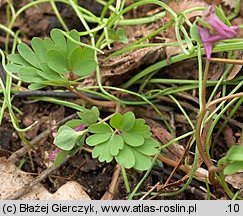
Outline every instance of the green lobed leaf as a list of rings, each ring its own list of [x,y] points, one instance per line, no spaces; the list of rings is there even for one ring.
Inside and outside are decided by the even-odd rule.
[[[52,30],[51,31],[50,35],[57,49],[65,56],[67,56],[68,52],[67,46],[67,42],[65,37],[63,33],[62,33],[60,29],[56,29],[56,28]]]
[[[112,130],[110,126],[105,123],[99,123],[89,126],[88,131],[92,133],[97,133],[101,134],[108,133],[112,133]]]
[[[224,172],[225,175],[229,175],[241,170],[242,172],[243,168],[243,161],[234,161],[234,162],[226,166],[223,172]]]
[[[110,146],[109,148],[110,143],[108,142],[104,142],[106,143],[102,143],[99,145],[95,146],[95,147],[92,152],[92,156],[93,158],[97,158],[98,156],[98,159],[101,163],[102,162],[106,161],[108,163],[112,161],[113,160],[113,156],[111,154],[109,150],[110,150]]]
[[[139,146],[135,148],[133,149],[135,149],[141,153],[145,155],[154,155],[158,153],[157,147],[159,146],[159,143],[155,140],[152,138],[148,138],[144,141],[143,145]]]
[[[38,75],[37,69],[36,69],[32,67],[22,67],[19,71],[19,76],[22,81],[27,82],[39,81],[44,80],[39,74]]]
[[[110,120],[110,122],[109,122],[112,127],[116,129],[120,129],[120,127],[122,120],[123,116],[121,115],[123,114],[117,113],[115,114],[114,114]]]
[[[47,63],[40,63],[39,66],[41,70],[38,71],[38,74],[48,80],[53,81],[60,81],[67,82],[67,79],[66,79],[59,74],[54,71],[48,67]]]
[[[125,144],[123,148],[115,158],[117,162],[118,163],[128,169],[132,168],[135,164],[136,160],[135,162],[135,157],[133,152],[130,146],[129,146]]]
[[[143,171],[148,169],[151,165],[152,161],[152,158],[149,156],[147,156],[143,154],[138,151],[136,151],[133,147],[132,149],[133,153],[135,157],[135,166],[134,164],[133,168],[139,171]]]
[[[69,73],[68,63],[66,58],[65,57],[60,51],[53,49],[52,49],[47,52],[48,64],[47,62],[48,66],[49,67],[57,73],[62,74],[64,75]]]
[[[94,50],[88,47],[84,47],[82,50],[81,60],[85,60],[84,61],[89,59],[93,59],[94,61],[94,57],[95,53]]]
[[[119,151],[124,147],[124,142],[121,136],[115,134],[111,136],[108,142],[110,142],[110,151],[111,155],[115,156],[118,155]]]
[[[85,142],[86,134],[77,139],[75,144],[78,146],[76,147],[82,147]],[[81,148],[77,149],[79,150]]]
[[[84,122],[87,126],[91,125],[96,123],[99,117],[99,110],[97,111],[98,108],[96,108],[92,107],[91,110],[87,109],[82,112],[79,112],[77,113],[78,115]]]
[[[135,147],[143,145],[144,141],[144,137],[142,135],[129,132],[126,132],[126,131],[122,133],[122,137],[125,143],[126,143],[131,146]]]
[[[74,50],[79,47],[80,47],[79,45],[73,42],[69,39],[67,39],[67,46],[68,52],[68,56],[70,56],[73,51]],[[75,40],[76,41],[80,42],[80,38],[79,34],[77,30],[74,29],[69,32],[69,36]]]
[[[140,135],[144,137],[144,138],[148,138],[151,137],[150,127],[147,125],[145,125],[145,121],[142,119],[136,119],[135,123],[133,127],[129,132],[131,133]]]
[[[96,68],[97,65],[95,60],[91,58],[84,58],[83,55],[83,50],[79,47],[75,49],[70,56],[69,61],[69,66],[71,71],[75,74],[81,76],[86,76],[93,72]]]
[[[20,56],[22,55],[16,54],[9,54],[11,55],[7,55],[9,56],[7,57],[9,61],[13,62],[13,63],[25,66],[32,66],[32,65],[28,63],[25,59]]]
[[[77,140],[80,136],[80,135],[71,128],[65,125],[64,125],[59,128],[57,135],[54,140],[54,142],[57,146],[63,150],[69,151],[70,150],[73,148]]]
[[[84,124],[82,120],[78,119],[73,119],[71,120],[70,120],[64,124],[68,126],[68,127],[75,128],[81,125],[82,124]]]
[[[24,66],[21,65],[13,64],[7,64],[6,67],[7,70],[12,73],[19,73],[20,69]]]
[[[18,46],[18,51],[22,58],[28,62],[28,63],[37,68],[39,67],[40,58],[39,60],[39,58],[34,52],[28,45],[24,43],[20,43]]]
[[[62,151],[58,153],[54,161],[54,165],[57,166],[61,165],[67,157],[68,155],[68,151],[66,151],[62,150]]]
[[[94,134],[90,136],[86,139],[86,143],[90,146],[95,146],[101,144],[102,144],[107,141],[108,141],[112,134],[113,133],[105,133],[103,134]]]
[[[97,118],[96,122],[98,119],[100,115],[99,109],[95,106],[94,105],[91,109],[91,111],[94,113],[96,120]]]
[[[29,90],[36,90],[46,87],[46,85],[38,83],[31,83],[28,87]]]
[[[76,68],[74,69],[73,70],[74,74],[79,75],[77,76],[82,76],[84,77],[89,75],[96,70],[96,68],[97,64],[95,60],[91,59],[86,59],[88,60],[82,60],[78,61],[78,64]]]
[[[48,37],[45,37],[44,40],[44,45],[46,50],[48,51],[52,49],[56,49],[56,48],[53,41]]]
[[[41,61],[42,62],[47,62],[46,51],[45,44],[44,46],[44,41],[41,39],[37,37],[34,37],[31,42],[32,47],[34,51]]]
[[[133,112],[128,112],[124,114],[123,117],[121,124],[121,125],[120,129],[124,131],[128,131],[132,129],[135,123],[135,116]]]

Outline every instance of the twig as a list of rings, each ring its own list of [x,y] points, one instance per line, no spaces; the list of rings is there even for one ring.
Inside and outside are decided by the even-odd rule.
[[[112,200],[114,198],[115,190],[116,190],[119,183],[119,181],[118,181],[121,170],[121,167],[118,163],[115,168],[115,170],[113,174],[111,183],[110,183],[108,191],[107,190],[103,196],[102,196],[101,200]]]
[[[16,200],[18,199],[29,192],[34,186],[42,181],[51,173],[57,169],[67,161],[70,157],[70,156],[66,158],[64,162],[57,166],[54,165],[54,164],[49,168],[44,171],[38,176],[29,184],[21,188],[14,193],[14,194],[7,197],[6,200]]]
[[[183,155],[182,155],[177,163],[177,166],[175,167],[174,168],[170,175],[166,181],[163,187],[166,187],[170,181],[174,174],[178,169],[179,167],[182,163],[190,148],[190,144],[192,139],[192,137],[191,137],[188,142],[186,148],[183,153]]]

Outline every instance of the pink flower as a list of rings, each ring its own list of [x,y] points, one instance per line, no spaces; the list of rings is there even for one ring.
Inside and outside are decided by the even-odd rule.
[[[56,157],[58,154],[59,152],[60,154],[61,150],[62,149],[58,148],[57,149],[48,155],[48,159],[51,161],[54,161]]]
[[[81,131],[85,128],[85,124],[82,124],[77,127],[73,129],[77,132]]]
[[[210,60],[213,46],[213,43],[219,41],[219,40],[230,39],[235,37],[240,28],[239,26],[233,26],[229,27],[218,18],[215,13],[215,9],[213,6],[209,6],[208,10],[205,17],[202,19],[206,22],[213,28],[214,32],[211,32],[209,29],[202,26],[198,23],[197,24],[199,29],[199,33],[201,37],[205,50],[206,55],[208,60]]]

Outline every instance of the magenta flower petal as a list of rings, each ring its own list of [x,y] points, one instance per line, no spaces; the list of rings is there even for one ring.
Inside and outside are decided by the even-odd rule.
[[[233,26],[229,27],[218,18],[215,13],[215,8],[212,6],[210,6],[203,20],[209,24],[213,29],[214,31],[213,33],[208,29],[202,26],[198,23],[197,24],[199,29],[199,33],[201,37],[205,50],[206,55],[208,60],[210,60],[213,46],[213,43],[218,41],[221,40],[234,38],[240,29],[240,27],[238,26]]]
[[[207,59],[210,60],[211,54],[212,52],[213,42],[209,41],[211,36],[209,29],[202,27],[198,22],[199,33],[201,37],[204,47]]]
[[[73,129],[77,132],[81,131],[85,128],[85,124],[82,124],[77,127]]]
[[[204,19],[215,31],[216,32],[221,35],[228,39],[229,38],[234,38],[240,28],[236,26],[233,28],[232,28],[228,26],[219,19],[215,14],[212,14],[210,15]]]
[[[59,152],[60,154],[61,150],[62,149],[58,148],[57,149],[48,155],[48,159],[51,161],[54,161],[56,157],[58,154]]]

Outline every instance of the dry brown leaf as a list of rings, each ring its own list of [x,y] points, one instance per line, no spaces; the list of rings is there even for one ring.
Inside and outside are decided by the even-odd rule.
[[[240,171],[231,175],[227,175],[225,178],[225,181],[233,186],[234,188],[239,189],[243,189],[243,171]]]
[[[1,7],[8,2],[6,1],[8,0],[0,0],[0,7]]]
[[[13,164],[5,158],[0,158],[0,200],[6,199],[8,197],[13,194],[20,189],[33,181],[33,177],[30,175],[20,170]],[[20,198],[24,200],[61,200],[90,200],[90,198],[83,189],[81,185],[74,181],[70,181],[58,189],[56,193],[52,194],[48,192],[48,191],[43,185],[39,184],[35,185],[29,193]]]
[[[237,6],[236,5],[237,0],[222,0],[223,4],[230,7],[232,9],[233,9]]]
[[[232,70],[227,78],[227,80],[231,80],[235,78],[236,76],[240,71],[242,67],[242,65],[234,65],[233,69]]]
[[[240,17],[240,16],[234,19],[233,19],[231,23],[233,24],[231,25],[241,25],[243,22],[243,8],[242,9],[242,17]],[[241,28],[237,34],[236,37],[239,38],[243,38],[243,29]],[[243,7],[243,5],[241,6]]]
[[[224,130],[223,131],[224,138],[226,143],[229,148],[236,144],[236,138],[234,136],[232,128],[228,126],[225,126]]]

